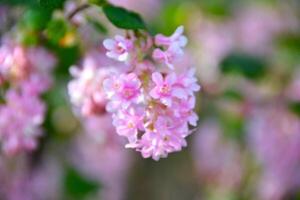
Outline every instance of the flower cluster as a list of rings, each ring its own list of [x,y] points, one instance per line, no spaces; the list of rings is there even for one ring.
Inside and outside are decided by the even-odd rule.
[[[194,92],[198,91],[200,87],[197,83],[194,69],[188,69],[178,74],[179,69],[175,69],[175,63],[183,54],[183,48],[187,42],[187,38],[182,35],[183,31],[182,25],[169,37],[159,34],[152,38],[149,35],[141,33],[133,35],[128,34],[124,37],[119,35],[112,39],[106,39],[103,43],[107,51],[106,55],[129,66],[127,72],[116,72],[112,73],[104,80],[103,84],[104,90],[109,101],[106,106],[107,111],[112,112],[113,122],[119,135],[127,137],[128,141],[127,148],[133,148],[142,153],[142,156],[146,158],[151,157],[156,161],[172,152],[179,151],[187,145],[185,137],[189,135],[189,125],[196,126],[198,117],[193,111],[195,104],[195,99]]]
[[[0,141],[4,152],[9,155],[15,154],[23,150],[33,150],[37,145],[36,138],[42,134],[41,126],[43,122],[46,108],[44,103],[39,96],[46,91],[51,85],[52,79],[50,73],[56,62],[55,58],[43,48],[37,47],[26,48],[20,45],[13,44],[12,42],[5,42],[0,48],[0,73],[1,81],[0,85],[1,89],[1,97],[3,102],[0,105]]]

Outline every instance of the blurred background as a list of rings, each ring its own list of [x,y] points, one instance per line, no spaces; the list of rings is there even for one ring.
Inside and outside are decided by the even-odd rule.
[[[157,162],[150,159],[143,159],[139,153],[125,148],[123,139],[116,134],[109,115],[103,110],[102,114],[88,119],[80,117],[70,103],[67,87],[69,81],[73,79],[69,72],[71,66],[82,66],[88,61],[95,65],[114,64],[104,57],[102,43],[103,39],[123,32],[113,27],[105,18],[100,8],[95,6],[83,10],[71,18],[72,11],[87,2],[81,0],[41,0],[45,6],[41,8],[35,0],[0,0],[0,27],[1,47],[11,41],[27,48],[39,49],[31,57],[42,66],[52,62],[54,66],[50,73],[52,85],[41,97],[46,107],[46,112],[37,146],[35,151],[19,153],[13,156],[0,153],[0,200],[92,200],[96,199],[113,200],[300,200],[300,25],[300,1],[294,0],[110,0],[114,4],[138,12],[144,19],[152,32],[169,35],[180,25],[184,25],[186,34],[189,40],[188,53],[182,64],[196,67],[198,80],[202,88],[197,97],[198,128],[188,139],[188,146],[183,151],[171,154],[166,158]],[[0,133],[5,131],[2,125],[7,116],[6,112],[0,112]],[[49,55],[42,54],[39,48],[46,49]],[[1,84],[1,99],[3,98],[2,89],[8,86]],[[11,131],[19,130],[16,125]]]

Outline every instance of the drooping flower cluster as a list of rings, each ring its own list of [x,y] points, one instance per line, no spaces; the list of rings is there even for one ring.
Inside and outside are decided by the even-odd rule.
[[[55,58],[43,48],[37,47],[26,48],[20,45],[13,44],[12,42],[5,42],[0,48],[0,58],[1,96],[3,103],[0,104],[0,140],[2,148],[6,154],[12,155],[24,150],[33,150],[37,145],[36,138],[42,134],[41,126],[43,122],[46,108],[44,103],[39,96],[46,91],[51,85],[52,79],[50,73],[56,62]]]
[[[198,91],[200,87],[197,82],[194,69],[189,69],[178,74],[179,69],[174,68],[176,62],[184,53],[182,48],[186,45],[187,41],[186,37],[182,35],[184,27],[180,27],[169,37],[159,34],[152,38],[146,34],[121,36],[116,36],[115,39],[107,39],[103,43],[107,50],[107,56],[121,62],[130,67],[125,73],[117,72],[111,73],[109,77],[103,81],[103,86],[109,101],[106,107],[108,111],[113,113],[113,123],[119,135],[127,137],[128,141],[127,148],[133,148],[142,153],[142,156],[146,158],[151,157],[156,161],[172,152],[179,151],[187,145],[185,137],[189,135],[189,125],[196,126],[198,116],[193,111],[195,104],[195,99],[194,92]]]

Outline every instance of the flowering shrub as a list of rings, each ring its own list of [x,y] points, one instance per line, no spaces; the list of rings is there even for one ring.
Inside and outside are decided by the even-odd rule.
[[[0,200],[51,200],[55,199],[76,200],[101,199],[105,200],[168,199],[176,200],[189,199],[214,200],[218,199],[295,200],[300,198],[300,119],[300,73],[299,68],[300,32],[298,12],[300,8],[299,1],[218,1],[204,0],[198,1],[119,0],[0,0]]]

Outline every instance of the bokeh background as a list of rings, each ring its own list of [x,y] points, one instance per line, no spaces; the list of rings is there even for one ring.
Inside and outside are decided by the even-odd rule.
[[[300,200],[300,23],[300,1],[294,0],[111,0],[112,3],[140,13],[153,33],[171,34],[179,25],[184,25],[188,40],[188,54],[182,63],[196,67],[201,91],[197,96],[197,112],[199,116],[199,126],[188,139],[188,147],[157,162],[150,159],[143,159],[138,152],[124,148],[123,138],[117,136],[111,124],[111,118],[107,113],[87,119],[78,116],[72,107],[68,96],[67,85],[72,78],[69,72],[70,66],[81,65],[88,59],[97,66],[109,61],[103,55],[102,40],[123,32],[113,27],[103,16],[101,9],[94,7],[84,10],[68,21],[67,16],[77,7],[86,2],[78,0],[58,0],[48,1],[50,9],[40,8],[36,0],[0,0],[0,28],[1,46],[8,37],[27,47],[42,46],[53,54],[57,62],[53,74],[54,84],[42,97],[47,106],[47,112],[43,127],[43,133],[39,140],[38,148],[30,153],[24,152],[14,156],[0,155],[0,200],[7,200],[161,200]],[[50,61],[40,59],[41,63]],[[6,116],[0,116],[1,121]]]

